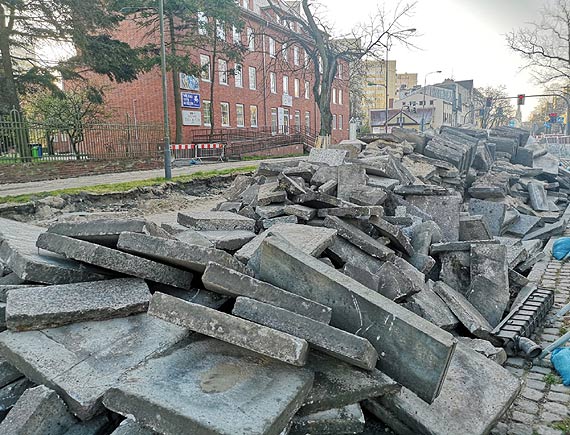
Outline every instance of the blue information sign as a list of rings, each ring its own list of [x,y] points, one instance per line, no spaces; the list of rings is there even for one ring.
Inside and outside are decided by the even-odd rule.
[[[196,108],[196,109],[201,107],[200,95],[198,94],[187,92],[181,92],[182,107],[185,108]]]

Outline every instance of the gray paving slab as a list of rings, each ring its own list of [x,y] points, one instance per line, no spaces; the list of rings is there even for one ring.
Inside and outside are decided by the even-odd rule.
[[[292,425],[288,435],[304,435],[308,434],[315,435],[340,434],[356,434],[360,433],[364,430],[365,422],[364,415],[359,404],[353,404],[340,408],[317,412],[313,414],[293,417]]]
[[[418,316],[338,271],[327,266],[318,260],[305,254],[279,238],[272,238],[264,241],[262,245],[260,269],[260,278],[275,285],[331,307],[334,311],[330,325],[368,339],[378,352],[379,358],[377,367],[389,376],[403,385],[408,386],[426,401],[431,402],[437,397],[448,367],[448,363],[454,351],[456,342],[451,335]],[[430,355],[419,362],[415,355]]]
[[[146,312],[151,295],[145,280],[126,278],[121,279],[40,287],[34,287],[11,290],[8,295],[6,310],[6,324],[8,329],[16,331],[37,330],[61,326],[72,323],[94,320],[104,320],[117,317],[124,317],[142,312]]]
[[[217,340],[204,339],[195,342],[164,357],[152,359],[126,376],[121,385],[105,394],[104,404],[110,409],[123,415],[133,415],[137,421],[164,435],[197,434],[252,435],[279,435],[300,407],[311,388],[314,376],[310,370],[295,368]]]
[[[171,265],[179,269],[184,269],[199,272],[203,272],[210,261],[244,272],[246,271],[245,267],[230,254],[222,250],[194,245],[190,245],[176,240],[171,240],[135,233],[122,233],[117,244],[118,249],[137,255],[143,256],[154,261]]]
[[[0,218],[0,257],[21,280],[47,284],[64,284],[68,283],[98,280],[108,278],[101,271],[52,253],[45,253],[39,254],[36,245],[37,238],[44,232],[43,228],[6,219]]]
[[[330,308],[293,293],[289,292],[226,267],[210,262],[202,277],[202,281],[205,287],[210,290],[219,293],[235,297],[240,296],[244,296],[285,309],[326,324],[330,323],[332,312]]]
[[[284,210],[286,214],[295,216],[306,221],[308,221],[316,217],[317,210],[302,205],[294,204],[285,206]]]
[[[308,345],[306,341],[282,332],[209,308],[160,293],[154,293],[149,308],[149,314],[190,330],[247,349],[265,356],[297,366],[305,365],[308,354]]]
[[[10,363],[28,378],[55,390],[66,403],[71,411],[82,420],[88,420],[103,410],[101,398],[108,389],[115,385],[123,374],[151,356],[156,356],[169,350],[182,340],[188,337],[188,330],[145,314],[141,314],[125,318],[79,323],[41,331],[14,332],[6,331],[0,334],[0,352],[6,359]]]
[[[481,240],[489,240],[493,237],[485,219],[481,216],[478,216],[460,216],[459,239],[460,241]]]
[[[64,255],[70,258],[120,273],[170,285],[181,288],[190,288],[193,275],[189,272],[110,248],[81,240],[50,233],[42,233],[36,243],[38,248]],[[161,240],[168,239],[155,238]]]
[[[241,230],[235,231],[203,231],[198,233],[207,239],[213,248],[229,251],[237,251],[257,235],[253,232]],[[183,241],[179,237],[177,237],[178,240]]]
[[[255,227],[255,221],[235,213],[227,212],[194,212],[188,211],[183,213],[179,213],[177,219],[178,223],[190,229],[206,231],[222,231],[239,230],[254,231]]]
[[[395,248],[411,257],[414,253],[414,249],[410,241],[397,226],[390,223],[378,216],[372,216],[369,221],[379,232],[381,236],[387,237]]]
[[[445,330],[451,331],[459,325],[459,321],[457,318],[449,308],[438,295],[429,288],[425,288],[421,291],[413,295],[404,303],[402,305],[419,316],[429,321],[435,325]]]
[[[20,379],[23,375],[16,369],[4,358],[0,356],[0,388],[1,388],[16,380]]]
[[[299,411],[299,415],[303,415],[344,406],[359,402],[367,398],[377,397],[387,394],[393,394],[402,388],[393,380],[378,370],[368,370],[360,369],[319,352],[312,352],[305,367],[315,372],[315,378],[312,389],[304,401],[303,406]]]
[[[100,435],[104,433],[107,433],[114,424],[110,422],[108,417],[105,415],[99,415],[90,420],[91,421],[77,423],[70,427],[63,435]]]
[[[152,430],[144,427],[140,425],[131,418],[133,416],[129,416],[129,417],[122,421],[121,424],[109,435],[154,435],[157,433]]]
[[[416,433],[431,435],[448,435],[452,434],[473,435],[483,435],[487,434],[516,398],[521,385],[519,380],[497,364],[463,345],[459,344],[451,363],[441,394],[433,403],[427,404],[406,388],[399,393],[382,397],[377,400],[382,406],[394,413],[399,421],[404,423]]]
[[[310,152],[309,156],[307,160],[310,163],[320,163],[335,167],[343,165],[345,159],[348,153],[346,150],[325,149],[313,148]]]
[[[306,340],[312,347],[343,361],[364,369],[370,370],[374,368],[379,355],[369,341],[363,338],[326,324],[275,306],[244,297],[238,297],[232,311],[234,315],[268,327]]]
[[[349,202],[353,194],[357,193],[359,188],[366,186],[367,178],[364,166],[357,164],[346,164],[338,167],[338,177],[337,198]]]
[[[407,196],[406,199],[410,204],[417,207],[427,214],[431,215],[433,219],[441,229],[444,241],[457,241],[459,238],[459,214],[463,200],[460,196]]]
[[[527,184],[527,188],[530,198],[530,203],[532,207],[535,211],[550,211],[550,207],[548,203],[546,192],[542,183],[532,181]]]
[[[7,415],[5,419],[0,423],[0,433],[4,434],[33,435],[64,435],[77,421],[68,410],[65,404],[58,396],[56,392],[42,385],[41,385],[25,391]]]
[[[486,221],[488,227],[493,235],[498,236],[500,235],[505,218],[506,209],[506,205],[502,203],[483,200],[472,198],[469,203],[469,214],[474,215],[482,216]]]
[[[98,219],[82,222],[68,222],[57,223],[49,227],[47,231],[53,233],[112,247],[116,246],[120,233],[125,232],[132,232],[151,235],[159,237],[171,238],[170,234],[153,222],[142,219]]]
[[[21,378],[7,385],[0,389],[0,418],[3,418],[16,403],[25,391],[32,387],[36,386],[33,382],[25,378]]]

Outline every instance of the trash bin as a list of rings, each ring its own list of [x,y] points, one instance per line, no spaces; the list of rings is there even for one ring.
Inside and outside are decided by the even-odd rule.
[[[31,150],[32,154],[33,159],[34,158],[38,158],[39,157],[38,154],[39,150],[38,152],[38,146],[32,146]]]
[[[38,145],[37,147],[37,151],[38,157],[39,158],[41,159],[43,156],[43,149],[42,145]]]

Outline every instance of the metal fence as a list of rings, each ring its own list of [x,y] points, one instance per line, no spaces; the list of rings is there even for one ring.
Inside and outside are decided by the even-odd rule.
[[[40,162],[47,161],[86,160],[107,160],[158,157],[162,156],[163,142],[163,131],[161,125],[151,124],[77,124],[73,126],[53,126],[27,120],[15,112],[8,116],[0,118],[0,163]]]
[[[562,135],[545,135],[541,138],[541,142],[546,143],[548,152],[561,158],[570,158],[570,136]]]

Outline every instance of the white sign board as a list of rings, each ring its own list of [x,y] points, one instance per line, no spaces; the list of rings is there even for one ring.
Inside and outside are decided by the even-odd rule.
[[[283,108],[279,107],[278,110],[278,126],[281,127],[284,125],[285,121],[284,122],[285,113]]]
[[[292,107],[293,103],[293,99],[291,95],[285,94],[283,94],[282,97],[282,105],[288,107]]]
[[[183,110],[182,113],[182,117],[183,125],[188,126],[200,126],[202,125],[202,121],[201,112],[199,111],[193,111]]]

